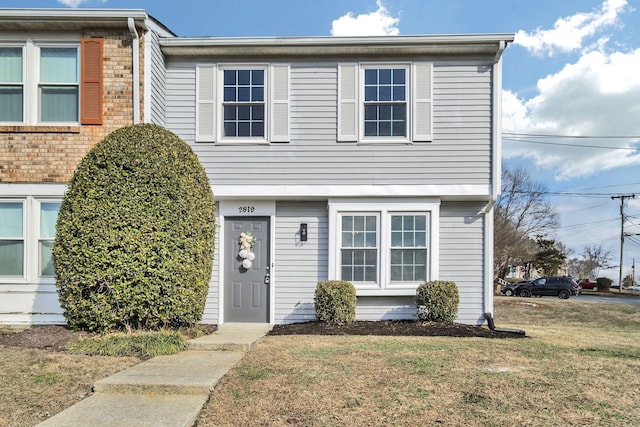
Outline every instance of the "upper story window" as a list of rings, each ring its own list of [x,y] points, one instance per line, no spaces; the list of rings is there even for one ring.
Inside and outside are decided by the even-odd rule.
[[[432,63],[414,62],[412,63],[367,63],[363,64],[353,63],[338,64],[338,124],[337,141],[342,142],[407,143],[433,141],[432,120]]]
[[[290,136],[289,106],[290,102],[289,74],[291,67],[287,64],[198,64],[196,68],[196,134],[195,138],[197,142],[236,143],[258,143],[289,142]]]
[[[37,125],[102,124],[102,89],[102,61],[103,39],[83,39],[78,42],[53,43],[28,39],[23,43],[0,44],[0,124],[25,125]]]
[[[404,68],[365,68],[364,73],[364,137],[407,137],[407,99],[406,94],[407,84],[406,77],[408,71]]]
[[[263,138],[265,134],[265,69],[224,69],[223,74],[223,105],[224,137],[258,137]]]
[[[79,122],[79,51],[78,47],[40,47],[39,80],[40,122]]]

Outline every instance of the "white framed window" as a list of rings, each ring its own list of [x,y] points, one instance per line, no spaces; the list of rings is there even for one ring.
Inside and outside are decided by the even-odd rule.
[[[222,138],[265,139],[265,114],[266,68],[237,67],[239,68],[225,68],[221,70],[223,78],[222,83]]]
[[[433,64],[428,62],[396,63],[381,63],[338,63],[338,142],[395,143],[429,142],[433,140],[433,107]]]
[[[29,39],[23,44],[5,44],[0,42],[0,124],[46,125],[57,124],[75,124],[79,123],[80,99],[80,42],[66,43],[40,43]]]
[[[197,64],[196,69],[196,142],[237,143],[260,143],[289,142],[290,68],[289,64]]]
[[[0,277],[23,277],[25,269],[25,205],[23,201],[17,200],[2,200],[0,203]]]
[[[18,123],[23,121],[24,113],[24,85],[23,46],[6,45],[0,47],[0,122],[14,122]]]
[[[0,200],[0,282],[10,283],[15,281],[22,282],[53,281],[55,276],[52,259],[52,249],[55,236],[55,226],[61,201],[56,199],[29,197]]]
[[[38,269],[39,277],[55,277],[52,256],[52,250],[55,237],[55,227],[61,203],[58,201],[41,201],[38,202],[38,228],[37,232],[38,258]]]
[[[436,280],[439,275],[439,199],[422,198],[414,200],[380,199],[381,200],[335,199],[329,200],[329,226],[330,230],[329,249],[329,278],[352,281],[359,295],[413,295],[417,286],[425,281]]]
[[[383,67],[379,66],[363,66],[362,70],[363,80],[363,102],[362,106],[363,112],[363,138],[390,139],[406,140],[408,136],[408,113],[407,96],[409,71],[408,66],[400,67]]]
[[[378,280],[379,240],[378,232],[379,228],[379,213],[345,213],[339,213],[340,221],[340,259],[341,279],[353,282],[376,284]]]

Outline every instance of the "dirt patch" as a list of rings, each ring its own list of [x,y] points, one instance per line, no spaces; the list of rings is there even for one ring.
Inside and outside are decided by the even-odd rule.
[[[0,329],[0,345],[25,348],[33,348],[57,351],[64,351],[65,347],[67,343],[79,340],[85,337],[96,335],[86,332],[76,332],[64,326],[56,325],[51,325],[47,326],[35,326],[28,329]]]
[[[475,326],[456,323],[434,322],[400,321],[357,321],[343,324],[334,324],[319,322],[310,322],[280,325],[275,325],[269,335],[366,335],[389,336],[439,336],[462,337],[509,338],[520,338],[524,336],[512,333],[492,330],[483,326]]]

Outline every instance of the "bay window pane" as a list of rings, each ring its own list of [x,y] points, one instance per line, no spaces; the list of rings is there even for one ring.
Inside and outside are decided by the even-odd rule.
[[[0,83],[22,83],[22,71],[23,67],[22,58],[22,48],[18,47],[2,47],[0,50]]]
[[[77,48],[48,48],[42,47],[40,50],[40,83],[78,83],[78,52]]]
[[[4,237],[9,238],[23,238],[23,204],[20,202],[2,202],[0,205],[0,238]]]
[[[24,242],[22,241],[0,240],[0,276],[23,276],[24,272]]]
[[[51,239],[55,237],[55,226],[60,205],[60,202],[42,202],[40,205],[40,238],[44,239],[49,238]]]
[[[44,86],[40,88],[41,114],[41,122],[74,122],[78,121],[78,87]]]
[[[52,253],[53,241],[41,241],[39,249],[40,269],[40,277],[54,277],[54,268],[53,264]]]

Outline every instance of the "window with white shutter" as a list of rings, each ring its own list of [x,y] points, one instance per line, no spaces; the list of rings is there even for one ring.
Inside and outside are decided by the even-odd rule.
[[[409,63],[348,63],[338,64],[338,99],[337,142],[394,143],[428,142],[433,140],[433,87],[432,78],[433,64],[426,62]]]

